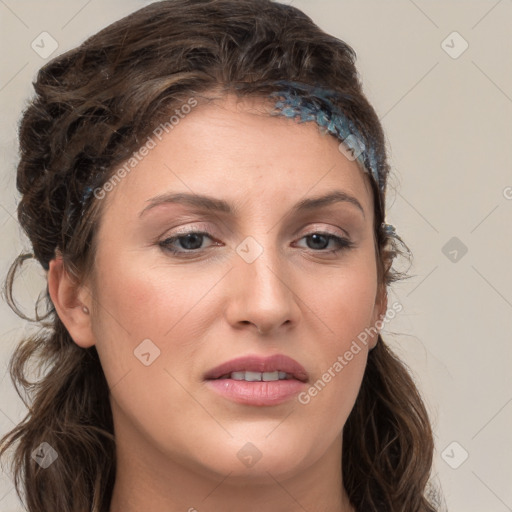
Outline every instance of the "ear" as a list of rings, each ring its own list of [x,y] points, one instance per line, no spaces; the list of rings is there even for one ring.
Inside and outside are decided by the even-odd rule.
[[[387,290],[385,285],[381,285],[379,288],[376,299],[372,321],[372,327],[379,332],[370,337],[368,345],[370,351],[376,346],[378,339],[378,335],[380,332],[382,325],[382,320],[386,315],[388,303],[388,297]]]
[[[66,269],[63,262],[62,256],[58,256],[50,261],[48,273],[48,287],[50,296],[58,315],[72,338],[77,345],[83,348],[88,348],[94,345],[95,341],[91,327],[91,320],[92,302],[90,294]]]

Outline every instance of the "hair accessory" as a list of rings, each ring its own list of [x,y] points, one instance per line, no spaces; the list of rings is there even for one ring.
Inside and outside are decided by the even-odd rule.
[[[81,201],[82,205],[87,201],[92,194],[93,190],[94,190],[92,186],[87,186],[84,190],[83,197],[82,195]]]
[[[283,89],[270,94],[271,97],[277,97],[282,98],[274,105],[279,112],[271,115],[283,115],[289,118],[299,118],[301,122],[314,121],[328,132],[340,139],[344,145],[348,147],[350,154],[346,156],[360,163],[364,171],[368,172],[377,184],[380,191],[384,190],[385,186],[384,177],[379,174],[379,160],[374,141],[366,139],[357,127],[331,100],[344,96],[349,99],[351,95],[344,95],[335,91],[296,82],[284,81],[278,81],[273,84],[283,85]]]
[[[270,115],[282,115],[294,119],[298,117],[301,122],[315,121],[318,125],[329,133],[337,137],[348,150],[344,151],[340,144],[340,150],[351,160],[357,160],[361,166],[363,171],[367,172],[373,179],[382,193],[385,188],[385,177],[378,172],[381,166],[381,159],[377,151],[375,142],[372,137],[364,137],[353,121],[348,118],[331,100],[343,98],[350,100],[350,95],[320,87],[316,87],[308,84],[292,81],[281,80],[271,82],[273,86],[283,87],[271,93],[270,96],[281,98],[275,104],[276,111]],[[82,212],[83,216],[85,203],[91,196],[94,190],[93,186],[87,186],[84,190],[81,200]]]
[[[389,236],[391,236],[391,237],[396,235],[396,228],[392,224],[382,223],[382,227],[385,233]]]

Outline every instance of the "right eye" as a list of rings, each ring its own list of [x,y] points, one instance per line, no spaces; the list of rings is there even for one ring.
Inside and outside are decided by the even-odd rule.
[[[187,232],[183,232],[177,235],[169,237],[158,243],[165,250],[170,252],[175,255],[180,255],[195,254],[202,249],[202,243],[205,238],[213,239],[209,232],[192,231]],[[176,243],[177,241],[181,247],[181,249],[177,248]]]

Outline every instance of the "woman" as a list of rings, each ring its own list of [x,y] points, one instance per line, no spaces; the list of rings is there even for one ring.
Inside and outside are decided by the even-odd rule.
[[[427,491],[433,451],[432,433],[424,405],[406,369],[388,349],[378,331],[401,307],[387,304],[387,286],[398,277],[391,267],[401,241],[384,219],[388,169],[383,132],[377,116],[363,94],[354,63],[356,53],[345,43],[323,32],[298,9],[266,0],[172,0],[154,3],[117,22],[41,68],[35,84],[36,96],[24,114],[20,129],[21,158],[18,166],[19,220],[32,242],[34,256],[47,272],[49,309],[44,331],[22,342],[10,362],[14,382],[28,389],[27,365],[35,360],[47,371],[35,385],[28,417],[2,440],[2,454],[13,445],[16,484],[24,489],[28,511],[257,511],[433,511],[437,507]],[[21,255],[11,269],[7,284],[11,290],[16,268],[29,256]]]

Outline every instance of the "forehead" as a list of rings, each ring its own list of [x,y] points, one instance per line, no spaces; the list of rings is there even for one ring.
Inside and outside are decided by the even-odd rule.
[[[284,204],[287,199],[299,199],[309,195],[316,195],[337,188],[356,196],[369,210],[372,206],[372,194],[367,177],[356,162],[349,160],[339,148],[340,142],[331,135],[323,133],[315,122],[300,123],[282,116],[269,116],[274,104],[274,100],[251,97],[237,98],[230,94],[204,104],[200,103],[185,115],[177,117],[171,128],[159,131],[160,135],[148,138],[146,146],[150,147],[108,195],[108,203],[125,202],[125,209],[143,206],[143,202],[158,194],[169,191],[214,195],[244,203],[261,202]]]

